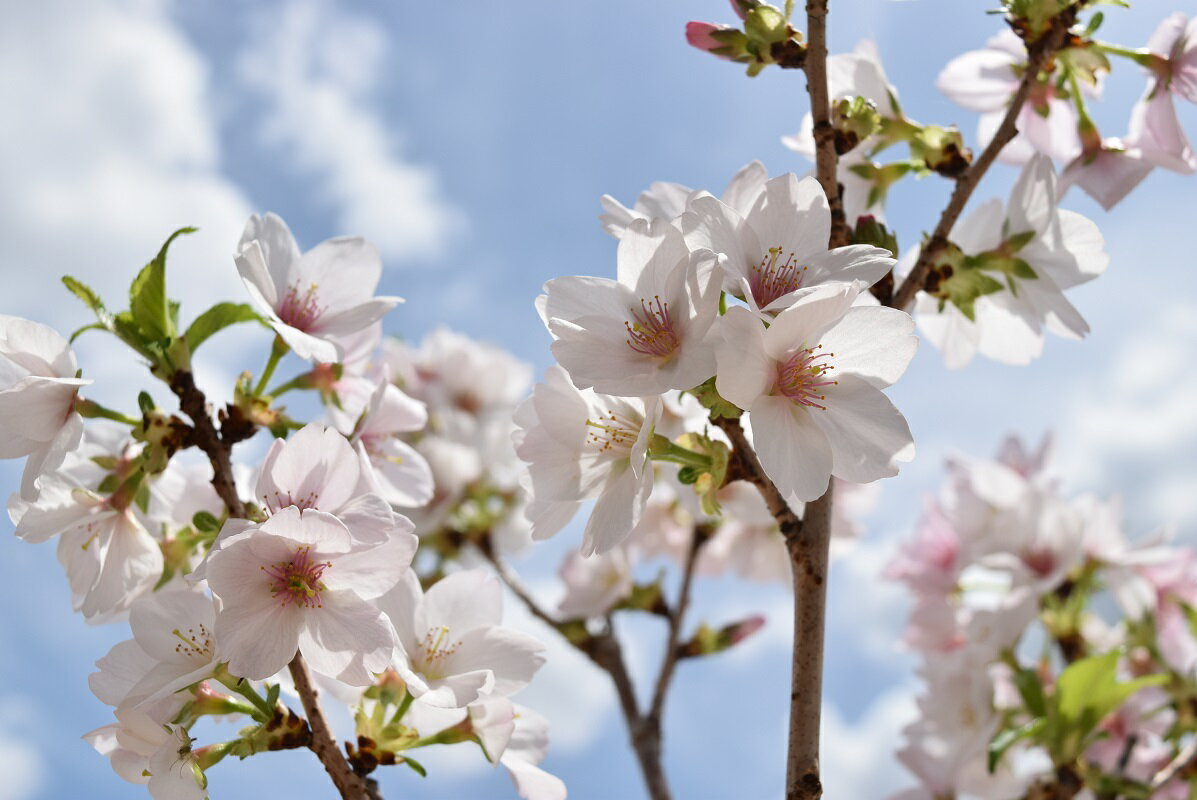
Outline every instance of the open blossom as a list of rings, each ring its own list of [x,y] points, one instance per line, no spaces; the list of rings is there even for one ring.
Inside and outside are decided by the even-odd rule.
[[[877,307],[851,307],[861,289],[851,284],[829,284],[802,291],[802,295],[766,329],[758,317],[745,309],[733,308],[720,320],[723,342],[718,351],[717,389],[723,397],[749,412],[753,440],[762,466],[787,499],[810,502],[825,493],[832,475],[858,484],[897,474],[897,462],[913,458],[913,442],[905,419],[881,391],[902,376],[917,347],[911,319],[903,312]]]
[[[116,644],[97,664],[100,670],[89,677],[89,685],[100,700],[114,706],[128,704],[139,708],[155,702],[209,677],[219,662],[214,632],[216,611],[213,600],[206,592],[189,589],[165,589],[141,596],[133,605],[130,612],[130,627],[134,638]]]
[[[36,500],[40,477],[58,468],[67,454],[80,445],[83,429],[82,419],[74,410],[78,390],[92,381],[79,379],[76,358],[67,340],[50,327],[17,317],[0,315],[0,458],[27,458],[20,490],[22,498],[29,501]]]
[[[209,556],[206,574],[212,592],[220,599],[222,607],[215,620],[215,633],[232,674],[254,680],[265,679],[283,669],[299,651],[315,671],[353,685],[369,685],[373,674],[387,668],[395,642],[393,629],[374,602],[403,578],[415,552],[412,536],[404,534],[369,543],[355,538],[338,518],[326,512],[291,505],[281,509],[264,522],[230,537]]]
[[[197,764],[191,748],[192,740],[186,729],[175,725],[163,724],[145,713],[128,707],[123,707],[116,710],[117,722],[90,732],[83,737],[101,754],[108,757],[115,772],[128,782],[146,785],[153,800],[204,800],[208,797],[205,777]]]
[[[328,240],[302,255],[291,232],[280,216],[269,213],[264,216],[253,215],[245,226],[235,259],[238,270],[252,300],[274,329],[299,357],[312,361],[337,362],[344,357],[348,337],[370,326],[403,300],[397,297],[373,296],[383,270],[376,248],[359,237],[341,237]]]
[[[1098,226],[1079,214],[1056,207],[1056,177],[1050,160],[1041,155],[1028,162],[1012,191],[1007,208],[995,199],[977,209],[954,226],[948,238],[967,256],[1001,256],[1009,247],[1010,236],[1023,235],[1030,239],[1012,255],[1031,271],[994,272],[994,290],[976,297],[971,319],[957,304],[922,292],[917,296],[914,315],[921,332],[943,352],[948,368],[959,368],[970,362],[977,352],[1005,364],[1027,364],[1042,352],[1045,330],[1076,340],[1088,333],[1088,325],[1063,292],[1103,273],[1109,261]],[[898,272],[908,271],[918,255],[917,249],[909,252],[899,264]]]
[[[1130,145],[1143,151],[1145,158],[1155,165],[1184,174],[1190,174],[1197,170],[1197,160],[1177,116],[1172,96],[1178,95],[1192,102],[1197,102],[1197,21],[1188,20],[1182,12],[1176,12],[1162,21],[1147,43],[1147,50],[1161,57],[1158,70],[1153,72],[1144,95],[1133,112],[1127,140]]]
[[[410,572],[379,601],[398,634],[395,667],[412,694],[431,707],[462,708],[483,698],[510,695],[524,687],[543,663],[542,645],[530,636],[502,627],[502,588],[496,578],[482,568],[450,574],[424,592],[414,574]]]
[[[576,276],[556,278],[544,284],[543,318],[555,340],[551,347],[554,357],[569,373],[575,385],[611,395],[635,397],[693,388],[714,374],[714,352],[707,335],[718,312],[721,279],[715,255],[707,250],[689,249],[680,232],[665,220],[635,221],[621,238],[617,254],[618,280]]]
[[[706,249],[724,255],[724,290],[743,298],[754,311],[777,312],[795,302],[797,289],[819,285],[829,281],[860,282],[862,288],[873,284],[894,267],[889,251],[866,245],[854,245],[828,250],[827,245],[831,227],[831,214],[826,196],[815,177],[799,179],[791,173],[771,179],[746,215],[711,196],[695,198],[681,222],[689,247]]]
[[[605,231],[616,238],[621,238],[629,225],[636,219],[652,220],[661,219],[673,222],[679,219],[686,210],[689,199],[698,195],[695,191],[683,185],[669,182],[656,182],[641,194],[630,210],[610,195],[603,195],[600,202],[606,213],[600,216]],[[739,170],[733,177],[720,198],[723,203],[732,208],[742,216],[747,214],[763,190],[768,177],[765,167],[758,161],[753,161]]]
[[[107,498],[60,481],[46,483],[35,504],[28,504],[14,497],[9,506],[9,513],[16,526],[16,534],[25,541],[37,543],[59,535],[58,558],[66,570],[73,596],[73,607],[92,623],[104,622],[125,611],[139,595],[151,589],[162,574],[164,560],[159,544],[148,532],[127,498]]]
[[[563,368],[555,366],[546,371],[545,381],[535,387],[533,394],[516,412],[517,431],[514,439],[519,457],[528,463],[527,481],[533,498],[526,513],[533,526],[532,537],[539,540],[555,535],[574,515],[584,500],[597,498],[584,534],[583,554],[607,552],[629,536],[638,523],[653,488],[653,471],[647,449],[660,413],[659,401],[606,396],[574,387]]]
[[[978,139],[983,147],[992,139],[1020,83],[1027,59],[1026,46],[1013,30],[1005,29],[986,43],[985,48],[960,55],[946,65],[937,79],[937,87],[951,100],[964,108],[981,113],[978,128]],[[1071,100],[1059,95],[1054,75],[1045,80],[1037,81],[1016,120],[1018,135],[1002,149],[999,158],[1007,163],[1023,165],[1039,152],[1065,164],[1080,153],[1081,145],[1077,127],[1078,119]],[[1086,84],[1081,91],[1097,92]]]
[[[408,396],[390,381],[389,371],[385,368],[373,379],[362,376],[346,378],[336,384],[336,389],[342,408],[330,408],[329,413],[335,425],[351,441],[371,468],[362,470],[373,490],[392,505],[406,507],[422,505],[432,499],[434,487],[433,476],[428,463],[418,451],[400,437],[423,428],[427,422],[427,412],[424,404]]]
[[[564,618],[580,618],[601,617],[623,600],[631,595],[633,584],[632,564],[627,551],[622,547],[616,547],[605,553],[586,557],[575,551],[567,554],[558,571],[567,592],[558,605],[558,611]]]

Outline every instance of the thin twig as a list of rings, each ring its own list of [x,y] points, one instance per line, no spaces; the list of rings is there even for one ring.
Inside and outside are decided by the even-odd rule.
[[[668,613],[669,620],[666,645],[650,705],[646,718],[654,720],[659,727],[662,718],[664,703],[680,653],[679,640],[685,613],[688,609],[695,567],[701,547],[709,537],[709,530],[704,526],[696,525],[693,529],[685,563],[683,569],[682,580],[676,604]]]
[[[1003,149],[1018,133],[1016,121],[1042,69],[1067,40],[1068,31],[1075,22],[1077,6],[1071,6],[1052,19],[1049,31],[1028,47],[1028,59],[1025,71],[1009,107],[993,137],[981,154],[957,181],[951,196],[930,238],[924,246],[914,267],[895,293],[891,304],[894,308],[905,309],[911,304],[916,294],[924,285],[935,259],[948,244],[951,231],[981,179]]]
[[[571,645],[580,650],[609,675],[614,686],[629,734],[633,750],[636,754],[649,795],[652,800],[671,800],[672,796],[661,760],[661,731],[659,718],[641,714],[635,694],[634,686],[619,641],[614,634],[612,621],[608,616],[606,629],[597,634],[589,634],[581,642],[567,638]],[[560,632],[560,621],[542,607],[524,586],[518,576],[495,551],[488,541],[484,540],[480,550],[495,568],[499,576],[533,616]],[[676,610],[670,614],[680,616]]]
[[[806,5],[807,21],[807,45],[804,66],[811,106],[815,147],[816,175],[828,199],[831,215],[830,247],[836,247],[850,244],[851,232],[845,219],[837,174],[838,156],[835,147],[835,131],[831,121],[829,90],[827,76],[827,60],[826,19],[828,12],[828,0],[808,0]]]
[[[1188,743],[1168,765],[1153,777],[1150,786],[1153,794],[1177,777],[1188,768],[1197,766],[1197,737],[1193,737]]]

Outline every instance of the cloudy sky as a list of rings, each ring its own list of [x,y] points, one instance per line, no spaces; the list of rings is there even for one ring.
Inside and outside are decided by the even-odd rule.
[[[250,212],[272,210],[287,218],[305,248],[336,234],[363,234],[380,246],[387,267],[381,291],[409,298],[389,321],[391,333],[415,338],[441,323],[506,346],[541,370],[548,365],[548,342],[531,303],[544,280],[562,274],[612,274],[614,244],[597,225],[598,196],[608,192],[628,203],[653,180],[671,180],[718,191],[740,165],[760,158],[773,173],[810,168],[778,142],[796,129],[806,102],[802,75],[775,73],[748,81],[739,69],[685,48],[681,28],[691,16],[719,21],[731,16],[723,0],[643,0],[422,3],[216,0],[200,4],[129,0],[45,0],[0,8],[0,287],[0,310],[72,330],[88,320],[57,280],[75,274],[114,299],[171,230],[190,223],[202,229],[172,250],[170,285],[192,314],[221,299],[243,299],[229,255]],[[1006,433],[1057,432],[1059,472],[1074,490],[1126,494],[1130,531],[1142,535],[1169,519],[1191,537],[1197,514],[1197,267],[1192,241],[1197,182],[1158,172],[1109,216],[1080,195],[1065,204],[1099,221],[1113,258],[1109,273],[1073,295],[1094,330],[1085,344],[1050,339],[1044,357],[1026,369],[983,363],[949,373],[929,347],[891,394],[912,423],[920,455],[903,475],[886,483],[863,544],[834,566],[829,630],[825,769],[831,798],[875,798],[908,782],[890,754],[911,707],[911,660],[896,644],[904,613],[902,594],[878,574],[953,450],[988,454]],[[18,543],[4,520],[0,534],[0,677],[0,798],[136,797],[78,737],[109,718],[85,686],[92,662],[126,634],[122,627],[90,628],[70,612],[68,592],[51,547]],[[736,653],[681,668],[666,718],[666,762],[682,798],[758,797],[778,794],[783,773],[789,601],[780,589],[720,580],[699,586],[698,612],[715,621],[762,610],[770,619],[766,632]],[[832,0],[832,50],[874,38],[909,114],[922,121],[957,122],[971,140],[976,119],[939,97],[931,85],[942,64],[999,30],[986,2]],[[642,792],[604,677],[562,651],[522,699],[550,717],[556,738],[547,767],[565,778],[575,799],[637,798]],[[216,798],[309,796],[325,779],[311,754],[290,752],[219,765],[210,776]],[[382,776],[388,797],[515,797],[506,779],[470,752],[429,759],[427,781],[407,772]],[[128,407],[142,378],[118,348],[84,337],[79,356],[101,399]],[[907,246],[931,225],[948,192],[943,181],[932,178],[895,190],[889,216]],[[1132,12],[1108,8],[1105,38],[1139,46],[1165,14],[1192,2],[1141,0]],[[1120,135],[1144,77],[1120,64],[1096,113],[1105,134]],[[248,363],[241,340],[214,339],[199,377],[219,395]],[[653,671],[661,631],[649,624],[632,627],[631,663],[642,680]],[[521,566],[538,586],[552,592],[551,568],[571,542],[559,540]],[[980,189],[978,199],[1005,195],[1015,173],[1003,168]],[[0,474],[11,487],[18,470],[5,463]],[[1182,117],[1197,136],[1192,108]]]

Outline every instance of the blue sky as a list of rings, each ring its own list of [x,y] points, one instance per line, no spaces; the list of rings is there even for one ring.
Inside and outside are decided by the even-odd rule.
[[[388,321],[390,333],[415,338],[440,323],[501,344],[542,370],[549,364],[548,340],[531,304],[543,281],[560,274],[612,274],[614,245],[596,223],[601,193],[629,202],[653,180],[670,180],[719,191],[742,164],[760,158],[773,173],[810,168],[778,142],[798,127],[807,100],[802,75],[774,71],[749,81],[740,69],[685,47],[681,32],[687,19],[730,20],[723,0],[644,0],[421,3],[218,0],[201,4],[110,0],[84,5],[52,1],[5,5],[0,12],[0,101],[10,112],[0,133],[0,276],[5,293],[0,309],[70,330],[87,320],[56,278],[75,273],[114,298],[171,229],[193,223],[203,230],[175,248],[170,279],[192,314],[218,300],[242,298],[229,255],[249,212],[274,210],[286,218],[305,247],[336,234],[361,233],[380,244],[387,266],[381,290],[409,299]],[[912,424],[920,455],[900,477],[887,482],[864,543],[834,566],[829,630],[825,767],[830,797],[873,798],[909,782],[890,757],[912,688],[911,659],[895,645],[904,612],[901,592],[881,581],[878,571],[939,479],[942,457],[953,449],[988,454],[1006,432],[1057,432],[1060,472],[1076,491],[1125,492],[1131,533],[1142,534],[1170,518],[1190,537],[1197,508],[1197,260],[1190,240],[1197,190],[1192,180],[1158,171],[1111,215],[1077,194],[1065,203],[1099,222],[1113,258],[1109,273],[1072,296],[1094,330],[1084,344],[1051,339],[1041,360],[1022,369],[981,362],[951,373],[928,346],[891,394]],[[1,521],[0,648],[0,798],[130,797],[143,791],[122,783],[78,735],[108,721],[108,711],[86,689],[92,662],[126,634],[123,626],[91,628],[75,615],[51,547],[19,543]],[[700,584],[697,613],[715,622],[762,610],[771,622],[759,639],[722,658],[683,665],[667,711],[665,757],[680,798],[770,797],[781,789],[789,602],[782,589],[722,580]],[[976,119],[940,97],[931,84],[943,63],[999,30],[987,2],[832,0],[831,49],[847,51],[861,38],[874,37],[908,114],[925,122],[958,123],[972,142]],[[575,799],[637,798],[643,794],[604,678],[562,653],[523,698],[550,717],[558,738],[545,767],[565,778]],[[325,778],[310,754],[290,752],[221,765],[210,774],[214,797],[327,796]],[[472,753],[427,761],[433,775],[383,774],[388,797],[515,797],[502,772],[491,771]],[[130,406],[138,372],[110,342],[84,340],[79,355],[99,399]],[[888,215],[906,246],[932,224],[948,193],[944,180],[932,178],[895,189]],[[1141,45],[1164,14],[1193,3],[1145,0],[1132,11],[1107,9],[1106,38]],[[1096,112],[1104,133],[1119,136],[1144,78],[1120,63]],[[240,370],[260,367],[233,336],[214,340],[200,375],[218,396]],[[551,590],[553,568],[578,535],[569,530],[519,566],[536,584]],[[630,625],[632,663],[642,680],[653,670],[661,629],[652,622]],[[982,186],[977,199],[1006,195],[1015,172],[1001,167]],[[19,470],[6,462],[0,476],[12,487]],[[1192,107],[1181,115],[1196,136]]]

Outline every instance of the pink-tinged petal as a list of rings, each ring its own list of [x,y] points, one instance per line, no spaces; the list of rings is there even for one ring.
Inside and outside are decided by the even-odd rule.
[[[1120,202],[1151,173],[1154,166],[1143,158],[1140,150],[1103,150],[1092,156],[1083,154],[1066,167],[1058,184],[1061,198],[1072,185],[1076,185],[1108,211]]]
[[[424,682],[422,677],[417,684],[409,678],[410,668],[405,675],[404,668],[399,668],[400,675],[408,682],[409,690],[422,702],[435,708],[463,708],[489,695],[493,684],[493,674],[487,669],[453,675]],[[421,683],[427,688],[423,691],[418,690]]]
[[[730,31],[735,29],[720,25],[697,21],[691,21],[686,24],[685,34],[687,42],[692,46],[708,53],[726,46],[711,34],[723,31]]]
[[[394,296],[376,296],[350,307],[340,312],[323,315],[312,327],[312,332],[326,338],[334,339],[339,348],[340,360],[346,360],[344,343],[380,321],[383,317],[397,306],[404,302],[402,298]]]
[[[610,279],[585,276],[567,276],[550,280],[543,285],[546,296],[544,315],[550,323],[554,318],[569,321],[593,315],[616,317],[627,314],[629,308],[635,304],[630,288]]]
[[[443,667],[449,674],[464,674],[477,670],[490,670],[494,675],[491,691],[496,694],[506,696],[514,693],[525,687],[544,662],[543,645],[531,636],[512,630],[496,627],[477,628],[458,637],[455,649],[444,660]]]
[[[130,614],[130,626],[134,639],[143,650],[161,662],[190,664],[192,657],[191,652],[197,648],[214,647],[214,642],[205,643],[211,636],[215,619],[215,609],[212,598],[203,592],[184,589],[164,589],[146,596],[132,606]],[[179,635],[195,644],[194,648],[185,647]]]
[[[344,589],[351,590],[363,599],[368,600],[379,597],[393,589],[410,566],[418,544],[418,539],[412,533],[396,531],[383,543],[370,547],[362,547],[339,557],[322,575],[323,582],[332,590]]]
[[[1053,97],[1048,103],[1048,114],[1045,118],[1029,103],[1025,105],[1018,118],[1017,124],[1020,132],[1037,152],[1061,162],[1066,163],[1077,156],[1082,150],[1078,130],[1078,119],[1074,108],[1071,103]]]
[[[764,347],[765,327],[755,314],[741,307],[733,307],[717,322],[717,331],[722,337],[722,342],[716,349],[717,364],[716,387],[720,395],[742,409],[748,409],[756,399],[767,391],[776,377],[776,363],[766,355]]]
[[[450,574],[432,586],[425,595],[423,601],[424,627],[428,629],[447,627],[456,637],[474,628],[499,625],[502,618],[502,588],[497,578],[484,569],[474,569]]]
[[[838,478],[857,483],[867,483],[897,474],[897,461],[910,461],[914,454],[913,440],[906,420],[887,397],[877,387],[854,375],[843,375],[835,385],[826,387],[826,411],[814,410],[810,415],[825,433],[832,452],[832,473]]]
[[[8,359],[34,375],[45,377],[74,378],[77,370],[77,363],[68,341],[50,326],[13,316],[0,315],[0,361]]]
[[[293,505],[280,510],[260,525],[258,533],[246,539],[252,551],[268,559],[274,558],[280,542],[286,547],[309,546],[317,553],[348,553],[352,546],[352,538],[346,526],[333,514],[312,508],[301,510]]]
[[[253,240],[244,245],[234,257],[235,265],[250,298],[259,311],[274,317],[276,307],[279,303],[279,292],[268,266],[267,258],[259,241]]]
[[[298,648],[314,671],[337,679],[354,686],[367,686],[373,682],[373,673],[384,671],[389,664],[396,641],[394,630],[381,611],[350,590],[323,592],[322,607],[304,610],[304,627],[298,637]]]
[[[505,697],[495,697],[470,705],[468,715],[473,729],[488,761],[496,763],[505,751],[515,727],[515,710],[510,700]]]
[[[551,537],[558,532],[573,519],[581,505],[581,501],[547,501],[534,500],[526,507],[525,514],[532,527],[531,535],[535,541],[542,541]]]
[[[99,671],[89,674],[88,681],[89,687],[98,699],[108,705],[115,707],[121,704],[138,681],[156,665],[156,660],[145,652],[134,640],[126,640],[114,645],[107,654],[96,662]]]
[[[1061,289],[1067,289],[1088,281],[1104,273],[1110,260],[1100,228],[1091,220],[1075,212],[1062,209],[1058,211],[1058,223],[1059,241],[1055,243],[1054,251],[1046,260],[1036,257],[1032,264],[1036,270],[1045,270],[1053,282]]]
[[[775,361],[784,361],[793,351],[807,347],[814,347],[822,340],[822,336],[845,315],[861,291],[854,284],[829,283],[808,289],[792,306],[778,314],[764,336],[764,347],[768,356]]]
[[[1161,654],[1170,667],[1182,675],[1191,675],[1197,668],[1197,642],[1184,612],[1177,603],[1166,599],[1157,610],[1156,615],[1157,639]]]
[[[651,220],[635,220],[626,230],[620,240],[617,251],[617,279],[620,284],[639,293],[644,294],[643,276],[646,272],[654,271],[666,274],[673,271],[679,262],[688,258],[689,252],[679,230],[672,225],[669,220],[656,218]]]
[[[1036,150],[1026,136],[1020,132],[1002,148],[997,159],[1003,163],[1014,166],[1023,166],[1035,155]],[[994,137],[1005,115],[1005,110],[984,113],[978,118],[977,133],[978,146],[983,147],[988,146]],[[1021,123],[1018,128],[1021,132]]]
[[[77,414],[72,413],[67,418],[62,427],[50,442],[28,454],[22,476],[21,497],[27,500],[35,500],[40,490],[40,479],[58,469],[64,462],[67,455],[77,449],[82,439],[84,427],[82,418]]]
[[[639,476],[629,467],[616,467],[593,508],[585,530],[581,551],[585,555],[606,553],[626,539],[638,522],[646,504],[652,485],[652,474],[650,469]]]
[[[398,438],[389,437],[378,445],[377,455],[371,462],[378,477],[377,489],[386,501],[399,507],[420,507],[431,501],[435,490],[434,478],[429,464],[419,452]]]
[[[1004,219],[1005,213],[1001,201],[995,198],[979,206],[962,220],[954,225],[949,238],[967,254],[976,254],[997,248],[1001,244]]]
[[[978,333],[978,349],[982,354],[999,362],[1014,365],[1025,365],[1042,354],[1044,339],[1039,320],[1031,316],[1027,307],[1006,291],[980,297],[975,304]]]
[[[1015,66],[1025,60],[1025,53],[1021,58],[1003,50],[984,49],[965,53],[951,60],[940,73],[936,81],[936,87],[953,102],[966,109],[979,112],[1004,111],[1018,86],[1019,76],[1015,71]]]
[[[629,209],[609,194],[604,194],[600,199],[600,203],[605,213],[598,216],[606,233],[618,239],[622,237],[623,233],[632,222],[639,217],[633,210]]]
[[[294,504],[306,508],[316,508],[332,511],[342,506],[354,496],[359,480],[360,468],[357,454],[345,436],[334,428],[327,428],[319,423],[310,423],[291,436],[280,451],[271,458],[269,480],[259,479],[259,495],[272,488],[279,495],[264,498],[272,508]]]
[[[304,622],[305,609],[292,605],[284,607],[267,594],[264,601],[259,597],[253,602],[243,602],[246,598],[228,599],[216,619],[215,630],[223,657],[227,657],[230,672],[236,676],[254,680],[265,680],[286,667],[298,649],[299,635]]]
[[[369,300],[377,286],[382,272],[382,262],[376,247],[361,237],[338,237],[322,242],[300,257],[291,284],[305,291],[310,284],[316,286],[316,295],[322,308],[335,312],[358,305]]]
[[[593,388],[595,392],[623,396],[645,396],[683,387],[668,386],[660,373],[660,359],[633,350],[627,341],[627,333],[622,319],[595,315],[579,318],[576,323],[555,319],[550,319],[550,332],[557,338],[551,345],[552,355],[567,370],[576,387],[584,389]]]
[[[881,248],[864,245],[851,245],[820,253],[815,253],[806,257],[804,263],[808,270],[802,282],[809,286],[833,280],[846,282],[859,281],[870,287],[887,274],[894,268],[895,262],[890,252]]]
[[[1035,235],[1044,235],[1053,221],[1057,194],[1054,169],[1051,160],[1043,155],[1037,155],[1024,168],[1012,190],[1007,211],[1008,231],[1010,235],[1034,231]]]
[[[825,193],[817,180],[810,176],[800,179],[791,172],[766,181],[765,188],[745,220],[765,249],[779,247],[784,255],[794,252],[800,260],[809,254],[825,252],[830,233],[831,220],[829,207]]]
[[[827,491],[832,471],[832,450],[823,431],[813,419],[807,408],[798,406],[786,397],[768,396],[757,399],[749,410],[753,436],[753,443],[763,468],[791,504],[796,500],[807,502],[817,499]]]
[[[1184,37],[1188,20],[1184,12],[1174,12],[1161,21],[1149,39],[1146,45],[1147,50],[1157,55],[1171,58],[1174,46]]]
[[[926,339],[943,352],[946,368],[958,369],[967,365],[976,355],[980,333],[977,324],[970,320],[953,304],[945,302],[941,312],[938,300],[920,292],[916,299],[914,313],[917,327]]]
[[[1150,88],[1148,95],[1136,105],[1132,112],[1126,142],[1128,146],[1141,150],[1144,158],[1155,165],[1182,174],[1190,174],[1197,170],[1197,159],[1180,124],[1171,94],[1158,88],[1152,96]]]
[[[724,204],[730,207],[741,217],[745,217],[759,197],[764,191],[768,176],[767,170],[760,161],[752,161],[739,170],[730,181],[721,198]]]
[[[300,260],[300,250],[287,224],[276,214],[269,212],[264,215],[254,215],[248,220],[237,249],[239,253],[244,253],[255,241],[260,250],[263,273],[269,285],[285,287],[291,282],[293,266]]]
[[[297,357],[313,363],[335,363],[340,361],[343,355],[343,351],[337,344],[324,338],[301,331],[272,317],[269,321],[275,331],[286,343]]]
[[[397,634],[397,645],[401,651],[406,653],[414,651],[424,632],[422,629],[417,636],[414,618],[424,596],[417,577],[413,571],[407,570],[396,585],[384,595],[373,600],[374,605],[386,615]]]
[[[81,613],[90,621],[97,621],[101,618],[126,609],[138,595],[150,589],[161,576],[163,568],[163,554],[158,544],[137,520],[126,514],[116,516],[108,536],[109,540],[100,570],[80,609]]]
[[[857,307],[849,310],[840,322],[823,335],[821,342],[831,355],[828,362],[835,366],[832,377],[847,374],[858,375],[873,385],[882,388],[894,384],[905,371],[917,350],[919,340],[913,335],[914,321],[907,313],[893,309],[876,307]]]
[[[749,270],[761,259],[760,246],[751,230],[746,230],[742,215],[730,206],[711,196],[701,196],[692,201],[689,209],[680,220],[686,243],[691,249],[706,249],[726,257],[726,271],[729,276],[749,277]]]
[[[520,797],[526,800],[565,800],[567,793],[566,785],[561,779],[520,758],[504,756],[500,761],[507,769]]]
[[[53,440],[67,420],[79,388],[91,382],[82,380],[39,377],[30,375],[13,386],[0,392],[0,429],[18,432],[27,439],[40,443],[47,443]]]

